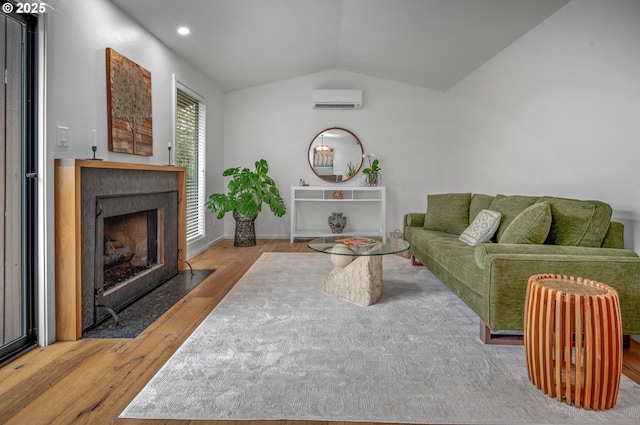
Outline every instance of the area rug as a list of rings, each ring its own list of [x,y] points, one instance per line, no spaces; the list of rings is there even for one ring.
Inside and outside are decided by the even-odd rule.
[[[411,266],[410,261],[396,256],[384,256],[384,295],[378,303],[364,307],[321,293],[318,288],[333,267],[327,255],[316,253],[265,253],[258,260],[121,414],[120,418],[203,420],[315,420],[450,424],[628,424],[640,421],[640,387],[624,376],[615,409],[600,412],[586,411],[561,403],[537,390],[528,380],[523,346],[485,346],[478,338],[478,317],[424,267]]]
[[[94,328],[83,332],[83,338],[134,338],[211,274],[216,270],[210,269],[200,269],[191,271],[182,271],[152,291],[117,314],[119,319],[117,325],[112,318]]]

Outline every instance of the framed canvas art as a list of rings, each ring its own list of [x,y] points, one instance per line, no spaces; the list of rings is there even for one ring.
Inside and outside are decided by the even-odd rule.
[[[108,147],[110,151],[148,156],[153,156],[151,72],[110,48],[106,48],[108,132],[109,130]]]

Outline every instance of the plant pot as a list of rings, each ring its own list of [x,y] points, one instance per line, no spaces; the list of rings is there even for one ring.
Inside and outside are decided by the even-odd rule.
[[[257,244],[255,232],[255,220],[258,215],[248,216],[241,215],[237,210],[233,210],[233,217],[236,221],[234,241],[234,246],[239,247],[255,246]]]
[[[381,174],[379,173],[373,173],[371,174],[366,174],[365,177],[365,185],[374,187],[379,185],[381,181]]]

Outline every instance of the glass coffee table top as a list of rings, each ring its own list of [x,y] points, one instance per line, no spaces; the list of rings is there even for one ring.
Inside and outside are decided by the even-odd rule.
[[[354,256],[370,256],[394,254],[409,250],[410,244],[406,241],[395,238],[389,238],[385,241],[378,237],[342,236],[337,236],[333,237],[326,237],[314,239],[308,242],[308,247],[315,251],[328,254]],[[333,249],[335,248],[347,248],[345,249]]]

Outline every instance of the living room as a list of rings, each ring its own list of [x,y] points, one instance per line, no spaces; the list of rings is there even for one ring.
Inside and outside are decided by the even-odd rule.
[[[640,51],[636,48],[640,35],[640,6],[636,0],[576,0],[556,3],[557,10],[478,67],[445,88],[437,89],[370,75],[337,66],[269,80],[253,86],[230,89],[206,75],[169,48],[109,0],[51,0],[51,8],[41,19],[42,42],[46,44],[45,70],[46,121],[41,149],[42,230],[47,228],[40,247],[40,346],[55,342],[54,278],[55,272],[53,159],[91,158],[91,130],[96,130],[97,157],[111,161],[165,166],[170,160],[167,143],[173,140],[174,77],[207,99],[206,194],[223,191],[226,184],[221,171],[231,166],[250,166],[262,157],[269,162],[270,172],[289,206],[289,189],[303,179],[312,185],[327,185],[313,174],[306,157],[311,139],[322,129],[337,126],[355,132],[368,153],[374,153],[380,162],[387,194],[386,229],[402,228],[402,217],[407,212],[424,211],[427,194],[450,192],[538,195],[601,200],[613,206],[613,219],[625,225],[625,248],[640,251],[640,192],[635,190],[636,158],[640,155],[637,118],[640,107]],[[154,155],[149,157],[109,152],[104,52],[108,46],[152,72]],[[312,109],[311,92],[319,88],[362,89],[363,107],[355,111],[321,111]],[[204,237],[187,246],[187,258],[192,258],[233,235],[234,223],[231,216],[219,221],[207,215]],[[256,224],[258,239],[289,239],[289,219],[261,213]],[[69,128],[68,147],[55,147],[57,125]],[[232,52],[220,57],[221,62],[232,59]],[[174,23],[166,23],[173,32]]]
[[[636,34],[634,2],[571,2],[450,89],[444,92],[335,69],[226,93],[154,38],[108,1],[74,2],[61,2],[47,17],[48,60],[47,75],[47,139],[55,140],[56,125],[69,127],[69,148],[46,148],[49,165],[56,158],[87,158],[91,156],[90,130],[97,129],[98,157],[114,161],[167,164],[165,148],[151,158],[107,152],[106,102],[96,102],[95,98],[104,99],[104,48],[111,47],[152,71],[154,105],[171,105],[173,72],[207,99],[207,194],[223,190],[222,169],[233,166],[248,166],[265,157],[287,203],[288,189],[302,179],[318,185],[305,157],[311,138],[325,127],[342,126],[358,134],[366,152],[375,153],[381,164],[388,193],[387,229],[400,227],[403,213],[423,210],[427,193],[453,192],[541,194],[599,200],[612,204],[615,219],[624,223],[626,247],[634,250],[640,243],[636,192],[631,185],[636,154],[634,111],[639,109],[635,74],[639,62],[633,47]],[[314,88],[353,88],[363,90],[364,106],[360,111],[313,111],[310,96]],[[205,238],[189,246],[189,257],[232,233],[234,224],[229,216],[222,224],[207,218]],[[257,221],[258,237],[288,237],[289,220],[262,214]],[[172,133],[171,108],[154,107],[156,146],[165,146]],[[44,182],[46,193],[53,193],[51,168]],[[53,214],[47,214],[47,228],[53,228]],[[51,196],[44,207],[52,211]],[[54,267],[49,253],[48,267]]]

